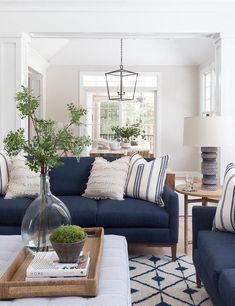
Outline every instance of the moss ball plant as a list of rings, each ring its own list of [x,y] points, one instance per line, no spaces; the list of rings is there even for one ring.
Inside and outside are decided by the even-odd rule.
[[[61,243],[74,243],[83,240],[86,236],[86,234],[82,228],[76,225],[61,225],[61,226],[55,229],[50,237],[50,239],[52,242]]]
[[[60,227],[56,228],[50,237],[50,239],[52,246],[57,254],[61,263],[74,263],[79,261],[79,256],[84,246],[87,235],[81,227],[74,225],[61,225]]]

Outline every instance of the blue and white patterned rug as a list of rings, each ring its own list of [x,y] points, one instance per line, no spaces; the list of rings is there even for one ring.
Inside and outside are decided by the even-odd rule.
[[[204,288],[198,289],[196,285],[195,274],[195,270],[190,256],[182,255],[178,256],[177,262],[172,262],[170,256],[164,256],[158,257],[149,255],[151,256],[135,256],[129,257],[129,261],[131,286],[132,305],[145,306],[181,306],[185,305],[196,306],[213,306]]]

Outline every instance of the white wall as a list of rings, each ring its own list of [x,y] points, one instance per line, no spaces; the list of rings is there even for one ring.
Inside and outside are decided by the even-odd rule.
[[[197,66],[159,66],[143,67],[140,66],[136,67],[127,67],[139,72],[144,71],[149,72],[151,71],[160,72],[161,76],[160,83],[159,101],[161,104],[161,111],[160,115],[161,125],[161,146],[162,154],[170,154],[171,158],[170,164],[170,168],[176,171],[198,171],[200,168],[198,164],[197,150],[183,146],[183,121],[185,116],[192,116],[197,114],[199,105],[198,98],[198,70]],[[79,75],[81,71],[108,71],[114,68],[109,66],[85,66],[63,65],[50,65],[47,72],[47,104],[46,115],[59,122],[67,121],[66,104],[70,102],[79,103]]]
[[[78,105],[79,101],[79,70],[77,66],[73,66],[59,65],[58,66],[50,65],[47,72],[47,95],[46,116],[52,118],[58,122],[65,122],[68,120],[67,113],[67,109],[66,105],[72,102]]]
[[[33,48],[30,45],[29,50],[29,58],[28,60],[29,64],[29,68],[30,68],[35,72],[34,76],[38,81],[39,79],[40,95],[40,117],[43,118],[46,116],[46,77],[47,69],[49,64],[47,60],[42,56]]]
[[[162,75],[162,154],[170,154],[171,158],[170,167],[176,171],[195,171],[200,170],[200,166],[198,163],[198,149],[189,147],[183,145],[183,139],[184,117],[197,115],[199,107],[198,76],[198,70],[197,66],[172,66],[170,67],[161,67]]]
[[[0,37],[0,149],[3,149],[4,146],[3,141],[9,131],[18,129],[19,128],[24,128],[25,132],[25,136],[27,136],[27,129],[28,127],[26,118],[21,119],[19,115],[19,111],[16,107],[15,94],[21,87],[21,85],[27,86],[28,68],[28,42],[29,40],[27,35],[19,35],[21,36],[5,37]]]
[[[46,76],[46,73],[48,66],[49,63],[45,60],[45,58],[40,55],[36,50],[31,47],[29,47],[29,55],[28,66],[34,70],[42,75]]]

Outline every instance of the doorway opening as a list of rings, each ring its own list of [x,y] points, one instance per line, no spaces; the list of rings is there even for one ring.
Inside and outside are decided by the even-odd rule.
[[[157,132],[158,121],[157,118],[157,109],[158,102],[157,98],[159,89],[158,81],[159,73],[143,73],[139,77],[134,101],[108,101],[107,92],[105,86],[105,80],[104,73],[97,74],[97,72],[91,73],[83,72],[80,76],[81,83],[80,81],[81,104],[87,109],[88,113],[85,120],[85,129],[86,135],[89,135],[93,141],[104,139],[109,141],[113,139],[113,135],[112,126],[124,126],[138,123],[141,130],[144,130],[146,135],[145,139],[141,142],[141,146],[153,153],[156,151],[158,137]]]

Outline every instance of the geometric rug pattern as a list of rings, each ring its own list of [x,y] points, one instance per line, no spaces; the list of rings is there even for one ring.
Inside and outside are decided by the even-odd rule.
[[[204,287],[199,289],[196,285],[195,272],[191,257],[184,255],[180,255],[175,262],[171,262],[171,257],[166,255],[157,257],[152,255],[148,256],[133,256],[129,257],[129,263],[131,287],[132,306],[136,305],[141,306],[181,306],[185,305],[196,306],[213,306]]]

